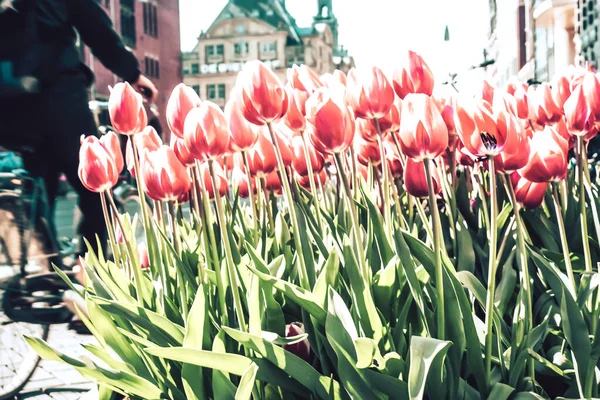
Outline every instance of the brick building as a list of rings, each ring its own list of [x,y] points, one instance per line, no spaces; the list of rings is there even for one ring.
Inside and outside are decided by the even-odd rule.
[[[126,45],[132,49],[140,62],[141,72],[153,81],[159,90],[159,96],[156,102],[163,127],[167,127],[164,116],[167,101],[171,91],[176,85],[182,81],[181,70],[179,0],[151,0],[142,2],[137,0],[97,0],[112,19],[116,31],[121,34]],[[82,52],[85,62],[92,70],[97,78],[91,89],[93,98],[100,100],[106,100],[109,94],[108,87],[118,82],[119,78],[115,76],[93,57],[88,48],[83,48]],[[107,115],[104,111],[100,117],[100,123],[108,123]]]
[[[285,81],[286,70],[294,64],[306,64],[320,74],[331,72],[337,68],[346,72],[354,65],[354,61],[338,42],[338,23],[332,9],[332,0],[318,0],[318,13],[309,27],[298,27],[294,19],[286,9],[284,0],[230,0],[208,29],[200,34],[198,42],[193,51],[183,54],[183,68],[184,82],[196,90],[202,98],[210,100],[223,107],[235,83],[237,75],[246,61],[259,59],[271,67],[281,79]]]

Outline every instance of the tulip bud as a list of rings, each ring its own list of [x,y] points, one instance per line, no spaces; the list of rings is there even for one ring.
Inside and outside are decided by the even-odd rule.
[[[127,83],[117,83],[110,91],[108,106],[111,123],[115,130],[124,135],[132,135],[139,132],[145,127],[147,118],[145,110],[143,106],[143,101],[142,96],[138,93]]]
[[[118,172],[113,157],[99,141],[96,137],[88,136],[84,140],[80,148],[79,155],[79,160],[78,175],[83,185],[90,191],[100,193],[111,189],[118,182]]]
[[[348,76],[348,97],[349,105],[353,108],[357,118],[372,119],[377,119],[382,118],[388,113],[394,102],[394,91],[392,86],[382,71],[377,67],[373,67],[369,70],[359,72],[354,68],[349,71]]]
[[[141,181],[145,192],[151,199],[159,201],[175,201],[184,193],[191,189],[191,180],[184,165],[179,160],[171,148],[167,146],[161,146],[159,149],[154,151],[144,150],[141,165]]]
[[[179,138],[183,138],[185,120],[190,110],[200,105],[201,101],[197,93],[190,87],[180,83],[173,90],[167,104],[166,113],[167,124],[172,133]]]
[[[393,86],[396,93],[401,99],[405,98],[408,93],[422,93],[431,96],[434,85],[434,78],[431,70],[419,54],[409,50],[408,55],[408,60],[406,66],[400,70],[396,71],[393,76]]]
[[[146,269],[150,268],[150,264],[148,250],[146,244],[142,242],[143,243],[139,243],[137,247],[138,251],[138,256],[140,264],[141,269],[145,270]]]
[[[408,94],[404,99],[402,107],[402,119],[399,133],[400,145],[403,153],[415,160],[434,159],[445,151],[448,145],[448,129],[437,107],[431,97],[423,94]]]
[[[307,362],[310,362],[311,356],[311,352],[310,345],[307,338],[297,343],[284,345],[283,348]],[[290,324],[286,325],[285,332],[286,338],[293,337],[305,334],[304,325],[300,322],[293,322]]]
[[[322,154],[317,151],[310,141],[306,141],[306,147],[304,141],[301,136],[292,137],[291,145],[293,153],[292,166],[297,174],[301,176],[308,175],[309,167],[305,155],[305,151],[307,152],[310,160],[310,168],[314,173],[318,173],[323,169],[324,163],[324,158]]]
[[[238,103],[239,97],[236,93],[236,89],[234,89],[230,99],[225,106],[225,119],[227,124],[231,148],[231,150],[240,151],[246,151],[254,145],[258,139],[258,133],[262,128],[249,122],[244,116],[242,112],[242,105]]]
[[[350,145],[354,136],[355,125],[354,114],[351,109],[347,106],[343,98],[344,93],[340,91],[323,88],[317,91],[307,100],[306,105],[307,129],[310,133],[311,140],[317,150],[323,153],[330,154],[344,152]]]
[[[548,183],[544,182],[538,183],[529,181],[519,175],[519,173],[515,171],[510,175],[512,187],[514,188],[516,200],[528,209],[534,209],[540,207],[543,201]]]
[[[428,197],[429,193],[425,170],[424,167],[424,161],[418,160],[414,160],[411,158],[407,158],[405,171],[404,172],[404,185],[407,192],[416,197]],[[432,176],[433,180],[434,191],[436,195],[440,194],[442,189],[439,176],[436,169],[431,161],[426,161],[431,163]]]
[[[239,104],[243,106],[242,112],[246,119],[250,122],[257,125],[263,125],[277,121],[285,115],[288,109],[288,98],[287,94],[278,78],[273,71],[266,66],[260,61],[256,60],[245,63],[243,68],[238,77],[236,84],[241,90],[239,90]]]
[[[119,137],[115,133],[111,131],[104,135],[99,139],[100,142],[114,159],[116,168],[119,174],[123,171],[124,167],[124,163],[123,154]]]
[[[528,162],[526,166],[519,170],[519,174],[524,178],[530,181],[539,183],[553,181],[559,181],[566,177],[568,165],[568,141],[558,134],[554,128],[548,126],[542,131],[535,132],[530,142],[530,153]]]
[[[228,148],[229,140],[229,136],[227,124],[223,111],[215,104],[209,101],[204,101],[200,106],[193,109],[188,113],[184,126],[184,141],[187,148],[192,155],[198,160],[213,159],[218,158],[223,156]]]
[[[566,121],[566,125],[570,133],[577,136],[585,136],[594,128],[594,122],[593,107],[587,100],[583,89],[583,85],[579,85],[575,89],[564,103],[564,109]]]

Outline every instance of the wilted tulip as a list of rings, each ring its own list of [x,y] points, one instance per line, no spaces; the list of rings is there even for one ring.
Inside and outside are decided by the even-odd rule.
[[[543,126],[557,122],[563,115],[562,109],[557,105],[552,93],[551,89],[548,83],[543,83],[535,89],[530,86],[528,96],[529,114],[536,123]]]
[[[515,171],[510,175],[512,187],[514,188],[516,200],[528,209],[534,209],[540,207],[543,201],[548,183],[544,182],[538,183],[529,181],[519,175],[519,173]]]
[[[402,119],[399,133],[400,145],[402,152],[410,158],[420,161],[424,159],[434,159],[445,151],[448,145],[448,129],[434,101],[428,96],[424,94],[408,94],[404,99],[402,106]]]
[[[110,91],[108,106],[111,122],[116,131],[125,135],[132,135],[141,131],[147,125],[147,118],[145,110],[143,106],[143,97],[138,93],[127,83],[117,83]]]
[[[455,122],[458,135],[467,150],[476,157],[482,157],[495,156],[501,152],[505,144],[506,136],[506,132],[498,129],[489,104],[486,101],[480,100],[472,104],[463,104],[457,103],[455,111]]]
[[[419,161],[407,158],[404,174],[404,185],[407,192],[416,197],[427,197],[429,194],[428,186],[424,166],[424,161]],[[434,192],[436,195],[441,193],[442,187],[440,183],[439,175],[431,160],[426,161],[431,163]]]
[[[113,158],[115,162],[115,166],[118,173],[121,173],[124,167],[124,160],[119,137],[115,133],[111,131],[104,135],[99,139],[100,142],[106,149]]]
[[[227,124],[224,113],[217,105],[209,101],[204,101],[200,106],[193,109],[189,112],[184,125],[184,141],[187,148],[192,155],[197,159],[201,160],[218,158],[223,156],[228,148],[229,140],[229,136]]]
[[[149,268],[150,266],[149,256],[148,251],[146,244],[143,242],[137,245],[138,254],[138,258],[140,263],[140,267],[144,270]]]
[[[357,118],[372,119],[377,119],[382,118],[388,113],[394,102],[394,91],[392,86],[382,71],[377,67],[373,67],[369,70],[361,70],[360,72],[354,68],[349,71],[347,79],[347,86],[348,90],[347,95],[348,103],[353,109]]]
[[[230,99],[225,106],[224,113],[229,135],[231,150],[240,151],[246,151],[254,145],[258,139],[258,133],[263,128],[249,122],[244,116],[242,112],[242,105],[238,103],[239,97],[235,93],[237,89],[234,89]]]
[[[263,125],[280,120],[284,116],[288,109],[288,96],[279,79],[272,70],[260,61],[255,60],[246,63],[238,76],[236,84],[239,88],[238,97],[239,95],[238,104],[243,105],[242,111],[245,118],[250,122],[257,125]]]
[[[519,170],[519,174],[526,179],[533,182],[540,182],[559,181],[566,177],[568,165],[568,141],[558,134],[554,128],[548,126],[542,131],[535,132],[530,142],[530,154],[528,162],[526,166]]]
[[[345,151],[351,143],[354,136],[355,126],[354,116],[352,111],[346,104],[343,97],[344,93],[330,89],[322,88],[317,91],[307,100],[306,105],[307,129],[313,144],[318,151],[329,154],[338,153]]]
[[[179,138],[183,138],[184,125],[187,115],[191,109],[200,105],[201,101],[197,93],[190,87],[180,83],[173,90],[167,104],[166,111],[166,116],[167,124],[172,133]]]
[[[434,78],[431,70],[419,54],[409,50],[407,64],[401,69],[396,71],[393,76],[393,86],[396,93],[401,99],[405,98],[408,93],[422,93],[431,96],[434,85]]]
[[[296,343],[283,345],[283,348],[288,351],[299,357],[305,361],[310,362],[311,355],[311,351],[309,342],[306,338]],[[294,337],[305,334],[304,325],[300,322],[293,322],[290,324],[286,325],[285,334],[286,338]]]
[[[564,103],[564,109],[567,129],[570,133],[577,136],[585,136],[593,129],[595,120],[594,122],[593,106],[588,102],[583,89],[583,85],[579,85],[574,90],[569,97]]]
[[[312,172],[317,173],[323,169],[324,163],[324,158],[322,154],[316,150],[314,146],[310,141],[306,141],[306,150],[304,141],[301,136],[296,136],[292,138],[291,145],[293,153],[292,166],[295,172],[301,176],[308,175],[309,167],[305,155],[305,149],[308,154],[310,161],[310,165]]]
[[[144,150],[141,165],[141,175],[142,185],[146,193],[151,199],[159,201],[175,201],[184,193],[191,189],[191,180],[187,173],[186,167],[179,161],[171,148],[167,146],[161,146],[159,149],[154,151]]]
[[[79,160],[78,175],[83,185],[90,191],[100,193],[111,189],[117,183],[119,174],[116,167],[114,159],[107,149],[102,145],[96,137],[92,136],[88,136],[82,142],[79,153]]]

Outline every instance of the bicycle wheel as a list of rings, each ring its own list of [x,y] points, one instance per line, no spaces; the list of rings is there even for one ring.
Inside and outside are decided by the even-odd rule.
[[[15,276],[27,272],[40,272],[49,270],[48,260],[46,256],[47,242],[43,237],[43,233],[32,231],[28,246],[25,240],[26,236],[30,230],[24,206],[17,193],[0,193],[0,304],[2,304],[6,291],[10,282],[14,281]],[[49,332],[49,325],[32,324],[12,321],[6,315],[4,311],[0,306],[0,399],[6,399],[14,397],[25,385],[31,377],[39,363],[40,357],[24,340],[23,334],[47,340]]]

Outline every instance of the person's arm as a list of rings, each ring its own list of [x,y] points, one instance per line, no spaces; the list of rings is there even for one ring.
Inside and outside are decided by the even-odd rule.
[[[79,33],[82,41],[86,44],[105,67],[124,80],[133,83],[137,82],[141,74],[138,60],[134,54],[126,48],[121,38],[113,28],[112,22],[109,17],[101,7],[95,0],[66,0],[69,14],[69,19],[71,23]]]

